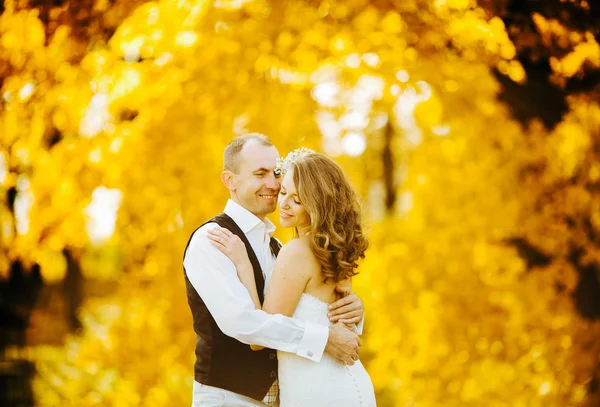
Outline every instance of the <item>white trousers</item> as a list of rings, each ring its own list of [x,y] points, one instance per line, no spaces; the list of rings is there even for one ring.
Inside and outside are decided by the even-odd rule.
[[[254,399],[219,388],[206,385],[194,381],[193,386],[193,394],[192,407],[265,407],[266,405]]]

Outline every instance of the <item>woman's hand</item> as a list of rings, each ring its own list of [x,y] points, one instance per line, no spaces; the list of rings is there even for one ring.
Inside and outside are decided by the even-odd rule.
[[[245,245],[239,237],[227,229],[217,226],[215,228],[208,230],[208,237],[211,244],[227,256],[234,264],[238,269],[246,266],[250,263]]]

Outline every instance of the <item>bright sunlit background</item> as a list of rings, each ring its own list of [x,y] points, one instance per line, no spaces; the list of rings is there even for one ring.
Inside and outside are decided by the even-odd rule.
[[[0,326],[0,404],[10,406],[190,406],[195,340],[182,277],[182,252],[192,230],[223,209],[228,193],[219,181],[223,148],[233,137],[251,131],[268,135],[283,154],[302,145],[325,153],[341,164],[362,196],[372,244],[354,286],[366,305],[366,320],[362,358],[375,385],[379,405],[411,407],[594,407],[600,405],[600,195],[600,8],[592,0],[157,0],[6,0],[0,3]],[[276,235],[285,241],[291,236],[280,229]]]

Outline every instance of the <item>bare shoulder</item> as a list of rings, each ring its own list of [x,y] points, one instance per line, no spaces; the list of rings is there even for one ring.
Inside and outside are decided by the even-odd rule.
[[[320,270],[318,262],[310,246],[310,239],[302,237],[300,238],[294,239],[285,244],[280,251],[277,257],[277,262],[288,264],[292,264],[297,267],[298,267]]]
[[[308,259],[309,258],[314,257],[311,249],[309,240],[304,238],[298,238],[290,241],[283,246],[278,254],[278,258],[284,259],[297,260],[304,258]]]

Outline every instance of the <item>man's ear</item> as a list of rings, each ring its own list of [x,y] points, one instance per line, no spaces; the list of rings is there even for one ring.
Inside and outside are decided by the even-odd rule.
[[[236,189],[234,175],[231,171],[225,170],[221,173],[221,179],[224,185],[231,191],[235,191]]]

